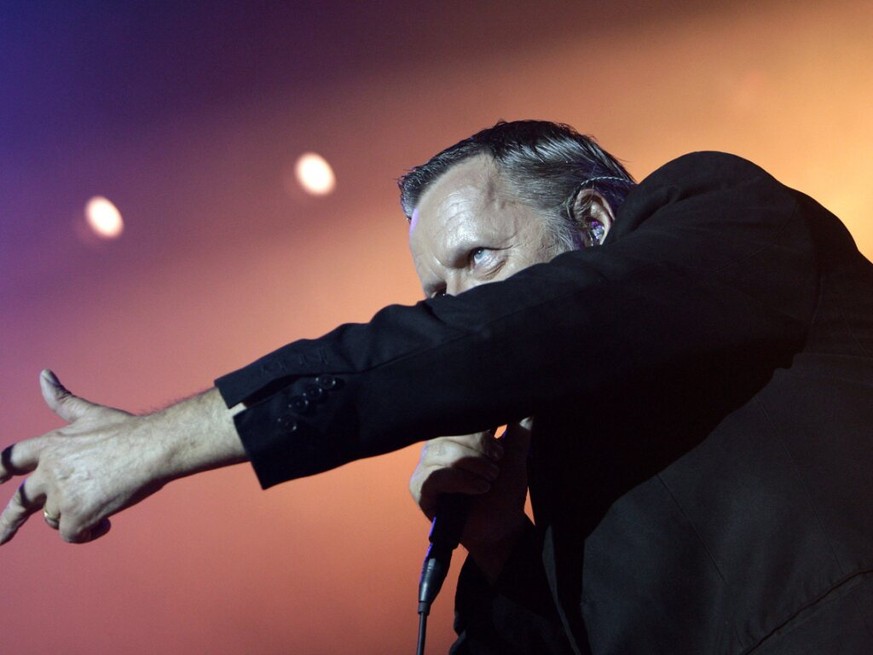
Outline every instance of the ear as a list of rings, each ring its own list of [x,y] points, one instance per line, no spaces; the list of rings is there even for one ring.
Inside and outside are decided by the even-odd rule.
[[[572,218],[578,232],[583,248],[601,245],[609,232],[614,222],[614,213],[612,208],[603,196],[593,189],[581,189],[574,199],[571,210]]]

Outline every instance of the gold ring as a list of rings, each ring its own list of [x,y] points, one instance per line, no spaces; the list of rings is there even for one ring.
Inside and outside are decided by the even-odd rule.
[[[60,516],[51,515],[46,509],[43,513],[44,515],[44,519],[47,524],[51,527],[57,529],[59,525]]]

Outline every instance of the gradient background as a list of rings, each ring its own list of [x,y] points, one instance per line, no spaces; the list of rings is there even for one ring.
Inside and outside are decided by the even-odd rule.
[[[406,250],[405,224],[396,202],[394,178],[437,150],[501,118],[546,118],[567,122],[595,136],[640,178],[675,155],[697,149],[722,149],[745,155],[842,216],[865,252],[873,254],[873,79],[873,1],[758,0],[705,3],[683,0],[432,2],[422,0],[255,2],[74,2],[17,0],[0,5],[0,446],[60,425],[40,400],[36,375],[48,365],[80,396],[144,412],[210,385],[212,379],[292,339],[319,335],[341,322],[364,320],[387,302],[413,303],[420,294]],[[262,492],[247,465],[182,480],[116,518],[110,535],[88,546],[65,545],[37,517],[0,554],[0,649],[5,653],[64,654],[413,653],[416,633],[415,595],[427,528],[405,491],[417,447]],[[119,241],[90,244],[76,237],[84,202],[95,193],[111,197],[125,216],[127,229]],[[312,148],[335,166],[339,184],[333,196],[314,200],[294,191],[287,174],[297,154]],[[430,623],[429,653],[445,652],[452,638],[450,587],[438,601]]]

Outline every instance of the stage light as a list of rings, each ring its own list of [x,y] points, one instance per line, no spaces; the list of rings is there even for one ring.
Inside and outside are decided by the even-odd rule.
[[[322,156],[311,152],[300,155],[295,165],[295,176],[302,189],[312,195],[321,196],[328,195],[334,190],[336,183],[335,175],[331,166]]]
[[[95,235],[103,239],[114,239],[120,236],[124,228],[124,223],[121,214],[114,204],[106,198],[101,196],[94,196],[88,202],[85,209],[85,215],[88,226]]]

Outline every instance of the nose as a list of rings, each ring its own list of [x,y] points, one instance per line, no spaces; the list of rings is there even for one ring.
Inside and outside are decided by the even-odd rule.
[[[467,276],[454,276],[448,280],[446,287],[446,294],[455,296],[478,286],[479,282],[469,279]]]

